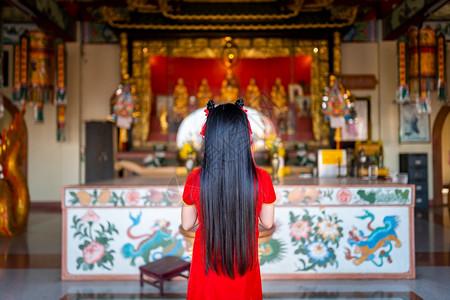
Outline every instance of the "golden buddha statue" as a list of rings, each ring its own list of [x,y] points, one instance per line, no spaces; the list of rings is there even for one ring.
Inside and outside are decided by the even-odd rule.
[[[258,86],[256,84],[256,80],[254,77],[250,78],[249,84],[247,87],[246,96],[246,100],[249,105],[249,107],[259,110],[260,108],[261,93]]]
[[[272,101],[274,105],[273,110],[274,108],[275,117],[278,118],[282,117],[287,111],[288,110],[287,103],[286,93],[283,85],[282,84],[281,78],[277,77],[275,80],[275,84],[272,88],[271,95]]]
[[[223,80],[221,90],[221,98],[222,102],[232,102],[236,101],[239,97],[239,89],[238,82],[236,78],[233,74],[231,70],[227,70],[226,74],[226,78]]]
[[[161,111],[159,119],[160,121],[160,129],[162,134],[166,134],[168,130],[169,125],[167,119],[167,110],[165,106],[164,106]]]
[[[188,112],[188,101],[189,95],[187,89],[187,87],[185,86],[183,78],[178,78],[177,83],[175,87],[173,95],[174,99],[174,104],[173,111],[176,117],[180,117],[180,116],[184,118],[187,114]]]
[[[209,87],[208,82],[206,78],[204,78],[201,80],[201,84],[199,87],[197,94],[197,104],[198,108],[205,107],[206,107],[208,101],[212,98],[212,94]]]

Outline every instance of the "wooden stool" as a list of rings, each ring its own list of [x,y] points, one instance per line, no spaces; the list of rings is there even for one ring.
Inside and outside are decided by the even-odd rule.
[[[156,287],[159,288],[161,297],[164,294],[163,283],[164,280],[169,280],[174,277],[179,276],[183,277],[188,278],[191,263],[174,256],[167,256],[147,264],[139,267],[140,271],[140,286],[142,287],[144,282]],[[144,275],[154,278],[152,281],[144,279]],[[188,275],[180,274],[185,271],[188,271]]]

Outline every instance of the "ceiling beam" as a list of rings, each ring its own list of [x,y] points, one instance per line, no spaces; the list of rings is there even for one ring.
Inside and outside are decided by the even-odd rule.
[[[36,1],[26,0],[4,0],[9,4],[28,16],[40,27],[52,33],[55,37],[60,38],[65,41],[75,41],[75,21],[63,10],[62,10],[54,0],[46,0],[47,6],[38,8],[36,5]]]
[[[448,0],[436,0],[438,1],[427,0],[423,1],[423,6],[419,7],[414,7],[414,3],[418,3],[417,1],[409,0],[404,0],[403,2],[396,6],[388,16],[383,19],[383,40],[396,40],[407,33],[411,26],[421,26],[424,21],[431,15],[447,3],[448,3]]]

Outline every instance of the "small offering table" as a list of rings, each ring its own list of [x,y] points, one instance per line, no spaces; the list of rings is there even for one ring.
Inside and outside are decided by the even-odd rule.
[[[284,178],[275,187],[277,198],[275,213],[276,229],[271,238],[260,244],[260,264],[263,279],[271,279],[382,278],[415,278],[414,251],[414,186],[376,181],[366,181],[350,178],[322,179],[317,178],[301,179],[292,175]],[[189,245],[178,230],[180,223],[181,197],[185,178],[155,170],[155,175],[111,180],[90,185],[63,187],[63,247],[62,278],[66,280],[101,279],[139,279],[139,267],[162,257],[175,256],[189,261]]]

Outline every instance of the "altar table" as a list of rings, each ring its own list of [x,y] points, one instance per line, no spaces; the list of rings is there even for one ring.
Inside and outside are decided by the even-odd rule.
[[[260,245],[262,279],[362,279],[415,278],[414,239],[414,185],[397,184],[380,181],[368,181],[352,178],[321,179],[317,178],[301,179],[294,174],[281,179],[281,183],[275,186],[277,198],[275,210],[276,229],[271,239]],[[62,206],[63,217],[62,280],[139,279],[139,267],[162,257],[175,256],[190,261],[189,245],[179,232],[182,193],[185,177],[155,172],[154,176],[117,179],[86,185],[64,187]]]

